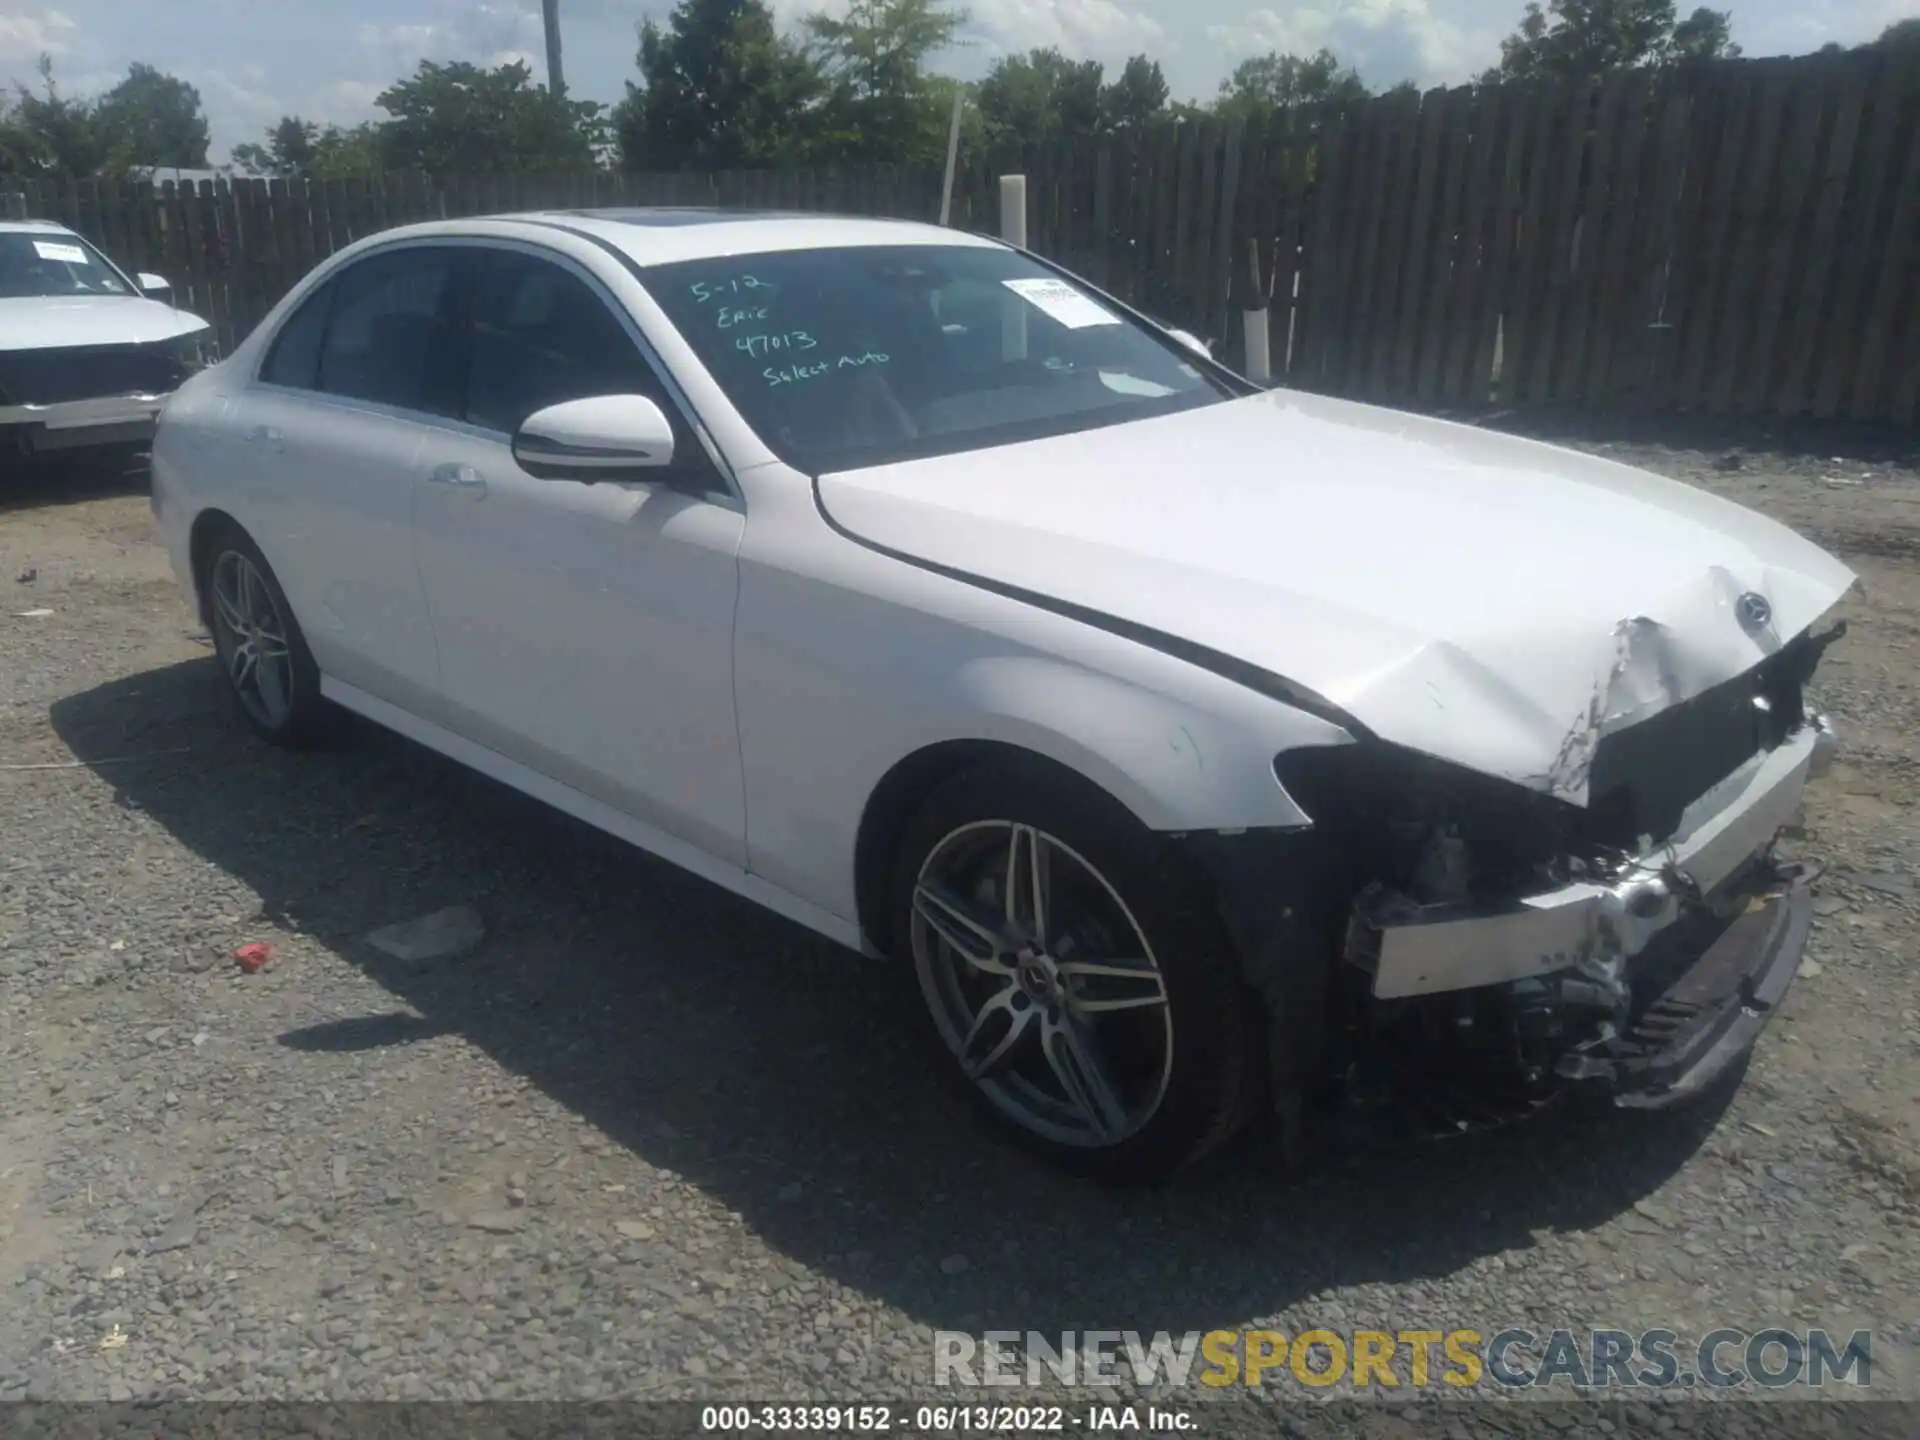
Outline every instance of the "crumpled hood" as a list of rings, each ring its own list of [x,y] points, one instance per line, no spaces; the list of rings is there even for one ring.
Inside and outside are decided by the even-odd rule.
[[[11,351],[153,342],[208,329],[207,322],[192,313],[143,297],[99,295],[68,295],[64,296],[0,298],[0,351]]]
[[[821,477],[817,487],[827,516],[851,535],[906,556],[1119,619],[1237,658],[1318,693],[1382,738],[1582,804],[1593,746],[1602,736],[1741,674],[1831,610],[1855,580],[1846,566],[1777,522],[1694,488],[1602,459],[1474,428],[1289,391],[1086,433]],[[1772,618],[1759,626],[1741,596],[1762,595]]]

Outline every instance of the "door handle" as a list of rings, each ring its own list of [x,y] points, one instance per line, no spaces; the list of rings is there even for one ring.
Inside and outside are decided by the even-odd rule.
[[[427,477],[430,483],[442,485],[477,497],[484,496],[487,490],[486,481],[474,467],[465,463],[450,462],[434,467]]]
[[[244,436],[248,442],[258,443],[263,442],[278,448],[282,442],[282,434],[278,427],[267,425],[257,425],[250,428]]]

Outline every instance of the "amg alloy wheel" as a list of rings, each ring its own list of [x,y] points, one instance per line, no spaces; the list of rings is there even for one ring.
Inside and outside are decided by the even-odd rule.
[[[251,558],[237,550],[222,551],[210,571],[209,594],[218,650],[235,694],[258,727],[277,731],[287,723],[293,707],[293,665],[286,623]]]
[[[1108,796],[1051,769],[1011,761],[956,774],[927,796],[902,837],[892,891],[895,950],[912,960],[935,1035],[950,1061],[951,1072],[993,1116],[1029,1145],[1070,1167],[1121,1180],[1159,1179],[1222,1143],[1248,1114],[1259,1077],[1260,1007],[1247,995],[1208,891],[1169,841],[1148,831]]]
[[[982,820],[954,830],[926,858],[914,889],[912,947],[923,994],[942,1035],[966,1075],[1006,1117],[1038,1136],[1069,1146],[1111,1146],[1137,1132],[1159,1110],[1171,1071],[1174,1039],[1164,980],[1147,939],[1118,892],[1091,864],[1050,833],[1012,820]]]
[[[332,713],[319,692],[319,673],[286,596],[256,543],[238,528],[227,524],[210,537],[204,549],[199,581],[205,618],[231,691],[249,725],[263,738],[275,744],[302,745],[325,736]]]

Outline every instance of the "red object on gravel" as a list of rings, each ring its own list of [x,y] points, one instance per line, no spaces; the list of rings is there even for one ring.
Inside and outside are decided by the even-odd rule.
[[[273,951],[272,946],[265,942],[251,942],[238,947],[233,953],[233,957],[243,972],[249,974],[255,973],[264,967],[272,959]]]

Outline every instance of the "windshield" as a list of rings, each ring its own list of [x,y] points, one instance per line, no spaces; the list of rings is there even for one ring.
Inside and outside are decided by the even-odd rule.
[[[0,298],[81,295],[129,295],[133,292],[124,278],[78,236],[57,231],[0,233]]]
[[[893,246],[801,250],[660,265],[645,271],[649,290],[762,439],[787,462],[815,474],[1091,429],[1221,401],[1235,392],[1202,372],[1179,346],[1105,306],[1074,284],[1016,252],[989,247]]]

